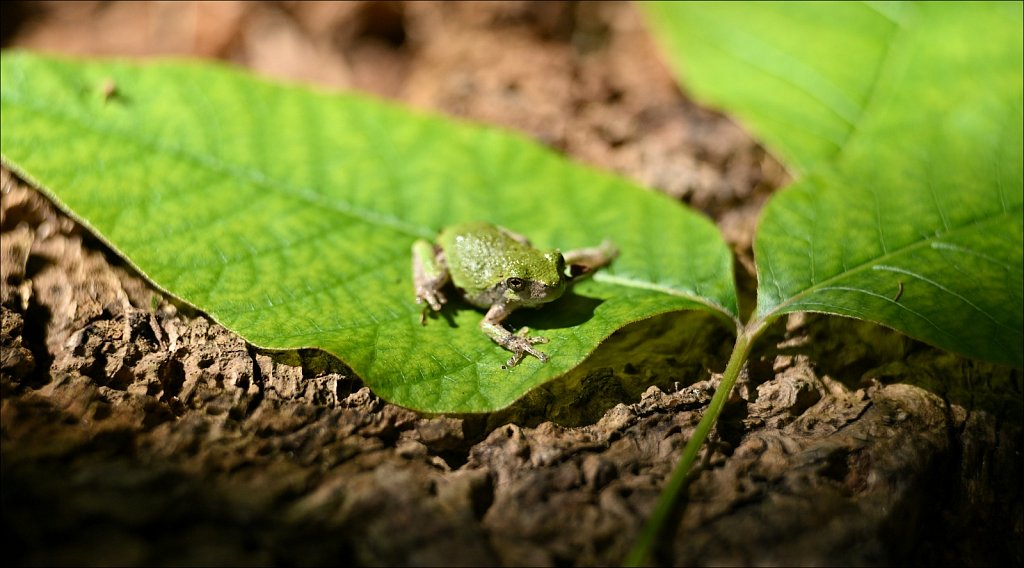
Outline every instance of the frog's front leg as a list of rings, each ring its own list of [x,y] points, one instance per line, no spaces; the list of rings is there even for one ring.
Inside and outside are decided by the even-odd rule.
[[[428,241],[420,239],[414,242],[412,246],[412,261],[413,281],[415,289],[416,303],[428,303],[421,314],[420,322],[425,326],[427,309],[432,309],[437,312],[448,301],[441,290],[450,278],[444,254],[441,250]]]
[[[513,353],[512,357],[506,362],[509,367],[516,366],[527,354],[532,355],[543,362],[548,360],[547,355],[533,347],[534,344],[547,343],[547,338],[537,336],[528,337],[529,329],[525,326],[514,334],[505,329],[502,323],[514,309],[501,304],[495,304],[490,308],[480,324],[482,331],[490,337],[494,342]]]
[[[611,241],[606,239],[599,246],[570,250],[563,254],[566,265],[570,267],[571,276],[573,280],[583,277],[608,264],[618,256],[619,251]]]

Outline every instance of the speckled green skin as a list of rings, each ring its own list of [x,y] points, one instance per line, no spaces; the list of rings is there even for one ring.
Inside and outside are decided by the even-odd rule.
[[[486,308],[500,302],[521,306],[534,306],[554,300],[563,294],[567,281],[563,257],[557,250],[541,251],[534,248],[523,238],[502,228],[483,222],[474,222],[452,226],[441,231],[437,240],[446,260],[450,279],[468,302],[478,307]],[[512,277],[523,279],[528,284],[521,290],[511,290],[505,282]]]

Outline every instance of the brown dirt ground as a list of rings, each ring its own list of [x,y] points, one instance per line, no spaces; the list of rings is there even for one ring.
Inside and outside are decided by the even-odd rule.
[[[424,416],[378,400],[342,363],[315,351],[266,354],[196,312],[158,293],[93,236],[4,169],[0,205],[0,425],[4,556],[16,565],[113,564],[607,565],[622,561],[712,394],[731,345],[728,335],[702,314],[671,314],[632,326],[611,337],[581,368],[502,412],[481,416]],[[751,235],[760,205],[787,180],[784,170],[734,122],[690,102],[667,73],[633,5],[617,3],[122,3],[5,3],[2,45],[76,54],[147,56],[174,54],[225,59],[272,76],[366,91],[432,110],[518,129],[580,161],[623,174],[701,209],[716,221],[736,251],[746,306],[751,304]],[[806,315],[781,322],[762,339],[729,405],[682,510],[661,542],[658,561],[673,564],[1022,564],[1021,372],[958,357],[861,321]]]

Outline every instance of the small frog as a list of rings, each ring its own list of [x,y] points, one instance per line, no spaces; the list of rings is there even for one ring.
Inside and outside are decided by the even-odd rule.
[[[485,222],[471,222],[444,228],[438,236],[436,244],[420,239],[412,245],[412,269],[417,303],[427,302],[420,319],[425,326],[428,309],[439,311],[447,300],[441,289],[450,281],[465,300],[474,306],[488,310],[480,324],[481,330],[497,344],[513,353],[506,365],[515,367],[528,353],[546,363],[548,356],[532,346],[547,341],[546,337],[528,336],[529,329],[525,326],[513,334],[501,324],[512,312],[521,307],[537,307],[560,297],[569,284],[611,262],[619,252],[607,239],[600,246],[569,251],[563,254],[557,250],[542,251],[534,248],[526,238],[507,229]]]

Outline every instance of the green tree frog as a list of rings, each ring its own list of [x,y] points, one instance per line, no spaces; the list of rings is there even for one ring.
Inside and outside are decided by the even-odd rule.
[[[534,248],[526,238],[505,228],[484,222],[469,222],[442,229],[434,243],[421,239],[412,245],[412,268],[416,303],[427,303],[421,315],[421,323],[425,325],[428,310],[439,311],[447,301],[442,289],[449,281],[468,304],[488,310],[480,324],[481,330],[497,344],[513,353],[506,365],[515,367],[528,353],[546,363],[548,356],[532,346],[549,341],[541,336],[528,336],[529,329],[525,326],[513,334],[501,324],[512,312],[521,307],[538,307],[559,298],[572,282],[611,262],[619,253],[610,241],[605,240],[600,246],[568,251],[564,255],[557,249],[544,251]]]

